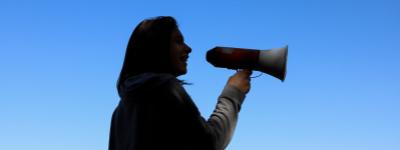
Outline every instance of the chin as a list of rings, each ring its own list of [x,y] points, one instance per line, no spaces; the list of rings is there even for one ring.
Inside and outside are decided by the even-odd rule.
[[[184,71],[182,71],[178,73],[178,76],[183,75],[184,75],[188,72],[186,70]]]
[[[186,74],[187,72],[187,70],[185,69],[181,69],[176,72],[176,76],[180,76]]]

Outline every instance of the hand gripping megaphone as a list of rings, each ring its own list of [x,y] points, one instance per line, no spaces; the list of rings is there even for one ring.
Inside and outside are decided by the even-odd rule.
[[[286,72],[286,66],[288,51],[288,46],[280,48],[276,48],[265,50],[250,49],[229,47],[216,47],[212,49],[207,52],[206,57],[207,61],[216,67],[226,68],[231,69],[249,69],[259,71],[270,75],[275,77],[279,79],[283,82],[285,80]]]

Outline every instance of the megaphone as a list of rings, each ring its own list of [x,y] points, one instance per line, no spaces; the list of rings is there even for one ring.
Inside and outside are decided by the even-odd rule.
[[[281,48],[276,48],[264,50],[251,49],[228,47],[216,47],[212,49],[207,52],[206,57],[207,61],[216,67],[226,68],[231,69],[249,69],[259,71],[270,75],[275,77],[279,79],[283,82],[285,80],[286,72],[286,67],[288,51],[288,47],[287,45]]]

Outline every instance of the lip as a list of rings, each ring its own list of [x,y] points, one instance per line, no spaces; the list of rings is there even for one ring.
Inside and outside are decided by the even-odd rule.
[[[185,55],[181,57],[181,59],[182,61],[187,62],[187,61],[189,57],[188,55]]]

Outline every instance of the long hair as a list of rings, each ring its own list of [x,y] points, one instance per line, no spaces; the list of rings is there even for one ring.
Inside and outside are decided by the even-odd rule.
[[[143,20],[138,24],[131,35],[127,46],[124,60],[123,64],[117,83],[118,88],[128,77],[140,74],[145,72],[164,73],[169,73],[171,64],[169,60],[170,58],[170,44],[171,36],[173,31],[178,28],[177,22],[173,17],[167,16],[161,16]]]

